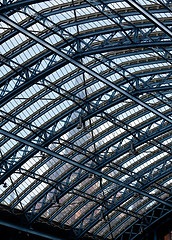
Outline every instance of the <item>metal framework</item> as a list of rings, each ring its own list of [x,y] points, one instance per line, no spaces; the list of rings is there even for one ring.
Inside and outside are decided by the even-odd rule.
[[[2,0],[0,4],[0,165],[0,206],[6,208],[13,214],[17,211],[21,211],[25,219],[24,227],[0,219],[0,226],[8,227],[48,239],[57,239],[59,238],[33,229],[34,223],[44,219],[52,225],[56,223],[65,231],[66,227],[72,231],[75,239],[81,239],[86,236],[95,239],[111,239],[116,240],[137,239],[156,224],[171,216],[172,204],[172,114],[171,110],[172,102],[172,2],[166,0],[146,1],[124,0],[25,0]]]

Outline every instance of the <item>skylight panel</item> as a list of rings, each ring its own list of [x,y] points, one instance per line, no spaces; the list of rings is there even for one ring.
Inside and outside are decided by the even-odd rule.
[[[2,111],[6,112],[1,118],[1,128],[23,138],[30,139],[33,143],[38,144],[39,137],[34,132],[40,133],[43,129],[48,133],[41,137],[41,144],[51,150],[74,161],[81,162],[86,166],[94,168],[93,160],[98,163],[97,157],[116,163],[115,170],[109,165],[104,165],[101,171],[108,176],[133,186],[138,183],[130,177],[141,173],[146,180],[152,170],[152,177],[157,177],[162,169],[169,170],[171,162],[170,157],[171,138],[167,122],[123,95],[78,67],[58,56],[53,52],[23,35],[7,25],[8,31],[2,28],[2,54],[16,62],[11,64],[12,69],[5,65],[9,62],[2,58],[0,70],[2,85],[1,89]],[[101,76],[112,82],[153,108],[166,115],[170,114],[171,95],[170,90],[170,52],[169,38],[162,34],[162,30],[153,27],[149,20],[124,1],[107,2],[107,8],[103,9],[103,4],[96,2],[95,6],[86,2],[80,2],[68,0],[52,0],[30,5],[20,9],[24,14],[17,13],[9,15],[14,21],[30,31],[72,58],[83,64],[87,68],[94,71]],[[76,168],[71,164],[67,164],[59,159],[43,153],[14,140],[1,135],[1,153],[5,160],[10,155],[1,172],[2,177],[6,170],[6,166],[11,168],[15,163],[20,164],[22,160],[28,160],[12,175],[12,181],[8,178],[6,187],[0,186],[2,203],[15,209],[31,211],[30,217],[42,216],[49,221],[54,220],[63,225],[67,224],[74,228],[78,226],[87,232],[106,238],[123,238],[122,230],[137,222],[136,218],[116,207],[121,201],[120,207],[146,216],[148,211],[159,201],[153,202],[147,197],[134,196],[134,192],[104,179],[102,191],[99,180],[95,175]],[[141,4],[155,16],[164,22],[170,20],[171,15],[166,8],[156,8],[160,3],[152,3],[148,0],[140,0]],[[115,23],[119,18],[108,19],[108,6],[124,17],[122,22],[125,32],[131,37],[126,39],[126,35]],[[101,216],[101,212],[108,210],[102,208],[104,193],[115,210],[108,214],[109,222]],[[144,190],[164,201],[168,197],[155,188],[150,186]],[[87,199],[76,194],[75,190],[79,190],[84,193],[90,193],[92,197],[100,198],[100,203]],[[86,120],[81,129],[76,128],[79,119],[79,113]],[[53,23],[66,29],[55,34],[55,28],[51,29]],[[170,179],[164,179],[158,180],[159,184],[170,186]],[[131,153],[132,143],[136,149],[137,154]],[[57,189],[51,189],[55,182],[60,183]],[[63,197],[55,203],[56,197],[65,193]],[[11,119],[4,120],[3,116],[9,117],[8,113],[12,114]],[[47,22],[37,17],[42,15],[47,18]],[[36,19],[46,25],[46,28],[40,23],[36,23]],[[147,41],[153,48],[145,47]],[[90,218],[98,222],[94,226]],[[153,47],[157,40],[159,43],[158,47]],[[44,204],[50,209],[44,211]],[[66,190],[69,185],[70,189],[66,195]],[[132,88],[132,84],[136,87],[136,91]],[[15,115],[18,119],[14,124]],[[24,70],[29,66],[29,72]],[[139,81],[134,81],[135,75]],[[24,125],[21,120],[27,121]],[[102,9],[106,14],[101,14]],[[95,49],[95,54],[90,55]],[[52,139],[52,133],[56,133]],[[31,130],[26,128],[32,126]]]
[[[29,193],[30,194],[26,196],[21,202],[23,206],[24,207],[37,196],[39,195],[39,193],[43,191],[48,185],[44,183],[42,183],[40,184]],[[39,210],[39,209],[42,205],[41,203],[40,205],[38,204],[36,209]]]
[[[79,16],[83,16],[93,14],[97,12],[97,10],[95,8],[91,7],[86,7],[83,9],[84,8],[74,10],[76,11],[76,16],[78,17]]]
[[[31,5],[31,7],[32,7],[37,11],[41,11],[39,10],[45,9],[52,6],[54,2],[54,6],[55,5],[58,3],[56,1],[52,0],[51,1],[48,5],[47,3],[49,2],[45,3],[47,2],[42,2],[35,4]]]
[[[163,184],[166,188],[167,186],[172,184],[172,179],[169,179]]]
[[[116,10],[130,7],[130,5],[129,4],[125,2],[122,2],[118,1],[120,2],[109,3],[108,6],[113,9]]]
[[[12,111],[11,104],[8,105],[8,103],[4,105],[1,109],[5,112],[10,113],[11,109]]]
[[[6,74],[11,71],[11,70],[12,69],[7,66],[3,66],[5,65],[1,66],[0,67],[0,78],[1,78]],[[1,90],[0,90],[1,92],[3,91]]]
[[[7,123],[3,125],[3,129],[7,131],[11,131],[15,126],[16,128],[16,124],[15,124],[12,122],[7,122]]]
[[[160,112],[164,112],[171,109],[171,107],[166,105],[158,109]]]
[[[146,18],[142,15],[134,15],[132,16],[127,16],[124,18],[128,21],[134,22],[135,21],[145,20]]]
[[[163,141],[163,144],[166,145],[170,144],[172,141],[172,137]]]
[[[43,176],[44,173],[49,169],[48,164],[47,162],[45,165],[44,163],[44,165],[39,167],[35,173]]]
[[[96,83],[87,88],[87,90],[89,93],[90,94],[94,93],[95,91],[104,87],[106,85],[100,82],[97,83]]]
[[[15,146],[18,142],[12,139],[8,140],[7,142],[1,146],[1,150],[4,155],[6,153]],[[3,127],[2,128],[3,130]]]
[[[21,33],[19,33],[10,39],[6,41],[2,44],[1,45],[1,51],[3,51],[5,53],[11,50],[19,45],[28,39],[26,36]]]
[[[69,91],[73,88],[75,87],[79,87],[78,84],[83,83],[83,79],[82,75],[77,76],[79,77],[75,77],[70,81],[62,85],[62,88],[68,91]],[[79,83],[77,79],[79,78]]]
[[[147,5],[151,4],[152,6],[152,1],[144,0],[139,0],[138,2],[142,5]],[[153,1],[155,2],[156,0]]]
[[[7,30],[10,29],[11,29],[11,27],[5,23],[1,21],[0,22],[0,33],[2,33]]]
[[[36,23],[34,24],[28,28],[28,31],[30,31],[37,35],[39,32],[46,30],[46,27],[39,23]]]
[[[45,4],[47,7],[53,7],[54,5],[63,3],[64,2],[61,0],[52,0],[50,1],[46,1]],[[65,2],[67,1],[65,0],[63,1]]]
[[[19,23],[27,18],[27,17],[24,13],[18,12],[14,13],[10,16],[10,19],[17,23]]]
[[[67,32],[68,32],[73,35],[75,35],[77,32],[77,27],[75,26],[70,26],[72,27],[65,28]]]

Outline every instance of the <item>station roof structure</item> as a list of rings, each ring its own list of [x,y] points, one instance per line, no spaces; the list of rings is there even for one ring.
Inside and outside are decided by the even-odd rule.
[[[172,0],[164,0],[28,0],[22,1],[12,0],[1,0],[0,5],[0,165],[0,206],[13,213],[20,211],[25,217],[27,226],[31,226],[35,222],[44,219],[51,224],[56,224],[62,229],[71,229],[76,239],[81,239],[86,236],[95,239],[112,239],[116,240],[135,239],[155,223],[171,215],[172,205],[171,189],[172,183],[172,55]]]

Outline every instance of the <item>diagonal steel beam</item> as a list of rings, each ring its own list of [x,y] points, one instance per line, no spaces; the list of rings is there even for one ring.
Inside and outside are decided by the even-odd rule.
[[[138,104],[147,109],[153,113],[159,116],[163,119],[167,121],[172,124],[172,119],[171,119],[163,114],[157,110],[153,108],[139,99],[135,97],[129,93],[118,86],[117,86],[112,82],[101,76],[94,71],[90,69],[86,66],[82,64],[83,63],[77,61],[61,51],[57,49],[53,46],[44,40],[43,40],[35,35],[29,31],[20,26],[10,19],[4,16],[5,15],[0,15],[0,19],[7,24],[16,29],[20,32],[27,36],[33,40],[37,42],[46,48],[57,54],[61,57],[74,65],[79,68],[86,72],[90,75],[94,77],[105,84],[111,87],[119,92],[123,95],[130,99],[131,99]]]
[[[142,6],[137,2],[134,0],[126,0],[127,3],[142,14],[148,19],[152,22],[158,27],[171,38],[172,38],[172,31],[164,24],[160,21],[154,16],[150,13]]]
[[[172,208],[172,204],[150,194],[142,190],[136,188],[126,183],[113,178],[103,173],[91,168],[84,165],[80,163],[63,156],[44,147],[41,147],[43,146],[31,142],[26,139],[20,137],[12,133],[5,131],[7,130],[0,129],[0,134],[1,134],[8,137],[13,139],[33,148],[38,150],[39,151],[44,152],[49,155],[59,159],[74,166],[84,170],[95,175],[96,175],[109,181],[119,185],[125,188],[127,188],[134,192],[136,192],[149,198],[157,202],[163,203],[164,204]],[[17,164],[13,167],[17,169]]]
[[[85,0],[85,2],[87,2],[90,6],[94,8],[101,13],[101,14],[105,16],[117,25],[126,36],[128,40],[129,40],[132,44],[133,40],[131,37],[123,27],[121,23],[117,23],[119,22],[115,20],[115,17],[121,18],[122,19],[126,21],[124,22],[126,22],[134,28],[134,25],[129,21],[124,18],[117,12],[113,9],[108,6],[110,5],[108,5],[103,2],[99,0],[99,4],[97,6],[98,1],[96,0],[97,1],[89,0]],[[100,7],[101,5],[101,9]]]

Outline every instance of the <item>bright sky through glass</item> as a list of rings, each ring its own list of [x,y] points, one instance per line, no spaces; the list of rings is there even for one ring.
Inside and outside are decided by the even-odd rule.
[[[6,187],[0,184],[0,203],[10,207],[38,214],[52,221],[59,222],[78,229],[82,221],[83,230],[88,227],[88,232],[105,238],[115,237],[138,218],[130,213],[133,212],[142,215],[158,204],[158,198],[165,201],[169,194],[164,189],[170,188],[172,181],[164,173],[170,169],[171,163],[170,157],[172,136],[169,123],[150,111],[100,81],[73,64],[68,62],[35,41],[1,21],[0,26],[1,41],[0,50],[0,95],[1,99],[0,112],[0,124],[1,128],[33,143],[40,145],[72,160],[94,169],[98,169],[108,176],[117,180],[118,185],[105,179],[99,179],[95,174],[88,174],[85,170],[79,169],[68,163],[27,146],[16,140],[0,135],[1,144],[0,151],[6,165],[2,165],[0,176],[4,175],[6,170],[23,161],[20,167],[5,179]],[[75,59],[116,85],[166,116],[171,117],[172,96],[171,91],[171,67],[172,51],[170,45],[146,46],[145,44],[170,41],[169,37],[145,17],[124,1],[107,1],[106,11],[102,13],[102,7],[98,0],[99,5],[89,4],[89,0],[78,4],[74,1],[51,0],[34,4],[8,14],[8,18],[71,57]],[[170,27],[171,23],[171,13],[161,6],[158,1],[138,1],[142,6],[149,10],[152,15]],[[132,193],[130,186],[140,189],[145,182],[145,190],[151,197]],[[102,199],[106,199],[106,204],[113,209],[108,213]],[[41,211],[44,204],[49,206],[46,211]],[[72,189],[63,194],[66,186]],[[153,184],[153,178],[157,177],[157,185]],[[56,200],[56,196],[60,196],[59,207]],[[106,214],[110,221],[110,226],[107,219],[101,214]],[[78,128],[81,119],[83,125]],[[136,27],[138,35],[133,32]],[[161,170],[164,177],[160,178]],[[90,222],[95,221],[94,227]],[[119,183],[126,183],[125,187]],[[152,3],[155,7],[151,8]]]

